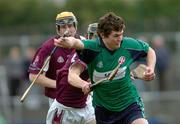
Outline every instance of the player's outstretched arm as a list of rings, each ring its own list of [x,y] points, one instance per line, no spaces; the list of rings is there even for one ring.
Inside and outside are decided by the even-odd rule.
[[[54,44],[59,47],[69,48],[82,49],[84,48],[84,45],[80,39],[77,39],[73,37],[63,37],[65,38],[54,39]]]

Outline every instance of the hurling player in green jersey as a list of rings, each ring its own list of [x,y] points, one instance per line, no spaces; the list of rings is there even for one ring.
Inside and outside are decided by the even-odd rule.
[[[102,79],[107,78],[114,69],[118,66],[118,70],[116,74],[112,80],[106,80],[102,83],[93,88],[93,104],[95,108],[95,112],[96,120],[97,124],[149,124],[144,115],[144,110],[143,103],[134,85],[131,80],[130,70],[129,66],[134,62],[142,58],[146,58],[147,65],[146,70],[143,77],[143,80],[152,80],[156,77],[154,71],[156,60],[156,56],[154,50],[145,42],[128,37],[123,37],[123,34],[125,26],[124,20],[120,17],[111,12],[109,12],[100,18],[98,22],[98,26],[97,31],[98,37],[94,40],[86,40],[82,41],[73,37],[61,38],[54,40],[55,45],[62,47],[81,49],[84,49],[81,58],[88,66],[88,70],[90,78],[92,84]],[[90,93],[90,83],[82,80],[79,76],[75,74],[71,74],[71,70],[69,73],[69,82],[73,85],[77,87],[81,88],[84,93]],[[76,67],[82,70],[84,69],[80,64]]]

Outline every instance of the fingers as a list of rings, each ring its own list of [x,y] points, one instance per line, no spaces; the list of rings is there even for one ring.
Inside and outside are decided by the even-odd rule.
[[[130,76],[132,80],[136,80],[135,79],[133,72],[130,72]]]
[[[145,74],[143,78],[143,79],[147,81],[151,81],[151,80],[155,79],[155,74],[154,73],[150,75]]]
[[[54,39],[54,45],[57,46],[61,46],[61,38],[57,39]]]
[[[54,39],[54,45],[60,47],[67,48],[71,48],[71,45],[69,44],[68,37],[62,37],[58,39]]]
[[[90,93],[91,89],[90,91],[90,83],[85,83],[82,87],[82,91],[85,95],[86,94]]]
[[[155,79],[155,74],[153,69],[148,67],[147,67],[145,72],[144,73],[143,79],[147,81],[149,81]]]

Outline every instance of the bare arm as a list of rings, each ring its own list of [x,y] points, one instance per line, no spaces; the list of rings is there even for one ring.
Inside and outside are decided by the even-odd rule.
[[[48,78],[43,74],[41,74],[37,79],[35,83],[45,87],[54,88],[56,88],[56,80],[51,80],[53,79]],[[37,74],[31,74],[30,72],[29,77],[29,78],[31,82],[35,79],[36,75]]]
[[[54,39],[54,44],[59,47],[70,48],[80,49],[84,49],[84,45],[80,39],[77,39],[73,37],[66,37],[64,38]]]
[[[153,80],[155,78],[155,74],[154,70],[155,70],[156,59],[156,55],[154,50],[150,47],[148,52],[147,55],[147,61],[146,59],[147,63],[147,66],[144,77],[144,80],[148,80],[146,81]]]
[[[80,75],[84,70],[84,68],[79,64],[75,64],[73,65],[69,68],[68,81],[70,84],[74,86],[82,89],[82,90],[85,94],[90,92],[90,83],[86,81],[81,79],[80,76]]]
[[[147,55],[147,66],[153,69],[154,70],[156,62],[156,55],[154,50],[150,47]]]

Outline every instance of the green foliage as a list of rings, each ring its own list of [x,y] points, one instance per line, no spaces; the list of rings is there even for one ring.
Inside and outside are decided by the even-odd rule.
[[[0,24],[1,30],[6,31],[7,29],[16,28],[14,29],[24,30],[24,28],[28,28],[31,31],[35,30],[36,33],[40,32],[44,32],[49,33],[53,30],[56,14],[62,11],[71,11],[75,14],[77,18],[79,23],[78,28],[82,30],[85,30],[88,24],[93,22],[97,22],[99,18],[106,13],[111,11],[116,13],[116,14],[121,16],[125,19],[127,30],[140,31],[153,31],[164,30],[162,31],[170,30],[174,31],[178,30],[178,26],[180,25],[180,18],[179,14],[180,8],[180,0],[90,0],[92,1],[86,0],[66,0],[65,4],[60,3],[62,2],[57,3],[52,0],[13,0],[15,1],[9,0],[0,0],[0,16],[1,14]]]
[[[44,1],[38,0],[17,0],[13,1],[9,0],[1,0],[0,3],[0,13],[1,17],[0,24],[1,26],[14,25],[34,24],[36,24],[49,23],[54,17],[55,19],[54,14],[57,8],[56,7],[52,2],[49,2],[45,0]],[[16,4],[13,4],[14,3]]]

